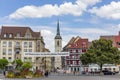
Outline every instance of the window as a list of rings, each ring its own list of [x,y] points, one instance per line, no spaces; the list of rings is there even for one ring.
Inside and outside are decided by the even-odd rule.
[[[82,49],[82,52],[86,52],[86,49]]]
[[[6,55],[6,49],[3,49],[3,55]]]
[[[82,47],[86,47],[86,42],[82,42]]]
[[[78,50],[76,48],[76,53],[78,53]]]
[[[82,50],[80,49],[77,51],[80,53],[82,53]]]
[[[7,42],[3,42],[3,47],[6,47],[7,46]]]
[[[73,71],[73,68],[71,66],[71,71]]]
[[[20,42],[16,42],[16,46],[19,47],[20,47]]]
[[[76,67],[74,67],[74,71],[76,71]]]
[[[8,37],[7,36],[7,34],[4,34],[4,38]]]
[[[12,47],[12,42],[9,42],[9,47]]]
[[[11,59],[13,58],[9,57],[8,56],[8,61],[11,62],[12,60]]]
[[[70,50],[70,53],[72,53],[72,50]]]
[[[13,37],[12,34],[9,34],[9,38],[12,38]]]
[[[32,45],[32,42],[29,42],[29,46],[31,49]]]
[[[16,37],[19,38],[20,37],[20,33],[17,33]]]
[[[73,65],[76,65],[76,61],[73,61]]]
[[[80,70],[78,66],[78,72]]]
[[[32,52],[32,49],[29,49],[29,52]]]
[[[27,42],[24,42],[24,47],[27,47]]]
[[[32,60],[32,58],[30,56],[29,59],[30,63]]]
[[[114,73],[116,70],[114,67],[113,69]]]
[[[59,46],[59,41],[57,41],[57,46]]]
[[[40,41],[38,41],[37,44],[38,47],[40,47]]]
[[[26,34],[25,36],[26,38],[30,38],[30,34]]]
[[[8,54],[11,55],[12,53],[12,49],[8,49]]]
[[[24,59],[25,63],[27,60],[27,58],[25,56]]]
[[[27,49],[24,49],[24,52],[27,52]]]
[[[72,56],[72,59],[75,59],[75,56]]]

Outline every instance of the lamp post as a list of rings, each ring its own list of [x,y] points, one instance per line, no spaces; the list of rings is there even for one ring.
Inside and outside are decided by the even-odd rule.
[[[16,64],[17,66],[16,59],[16,53],[15,51],[14,57],[15,57],[14,63],[13,66],[15,70],[16,68]]]
[[[45,58],[45,71],[46,69],[46,56]]]

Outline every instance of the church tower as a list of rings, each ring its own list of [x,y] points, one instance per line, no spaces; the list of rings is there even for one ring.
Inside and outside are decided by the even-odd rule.
[[[55,43],[55,52],[61,52],[62,48],[62,38],[60,34],[59,24],[59,20],[58,19],[57,26],[57,32],[55,38],[54,37]],[[57,57],[55,57],[55,68],[61,68],[62,64],[61,57],[59,56]]]

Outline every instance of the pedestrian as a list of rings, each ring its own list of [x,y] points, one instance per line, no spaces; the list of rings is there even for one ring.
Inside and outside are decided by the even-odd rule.
[[[6,72],[5,71],[3,72],[4,76],[6,76]]]
[[[46,76],[44,77],[48,77],[48,70],[46,70],[44,75]]]
[[[75,75],[75,71],[73,71],[74,76]]]

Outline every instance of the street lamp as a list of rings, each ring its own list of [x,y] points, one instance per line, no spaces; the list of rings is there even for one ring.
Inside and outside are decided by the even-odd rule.
[[[13,66],[14,70],[15,69],[17,64],[16,61],[16,53],[15,51],[14,58],[15,58]]]

